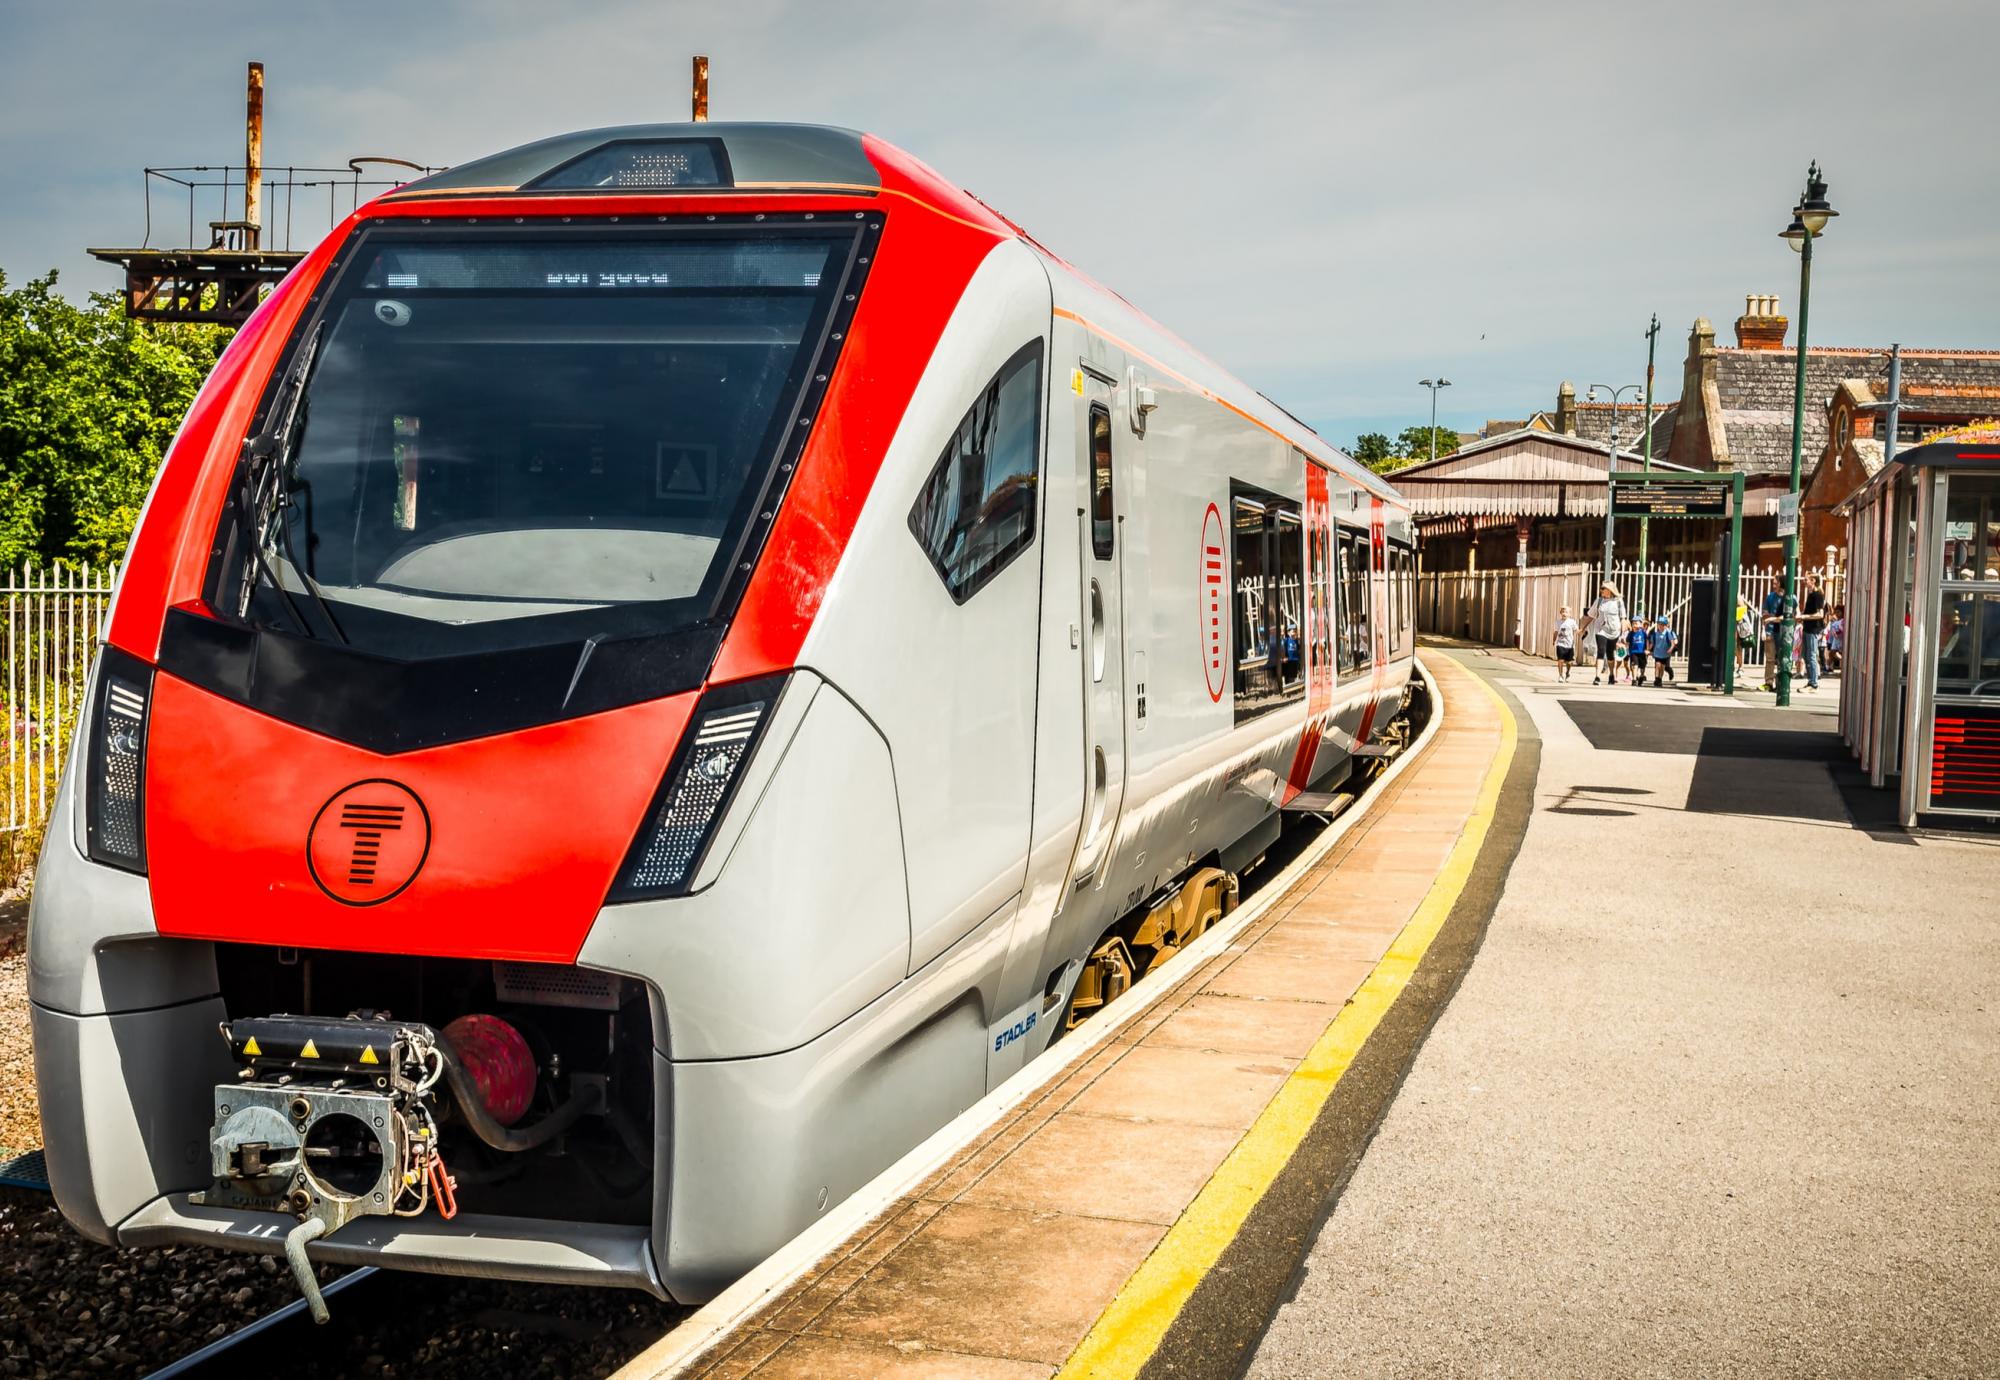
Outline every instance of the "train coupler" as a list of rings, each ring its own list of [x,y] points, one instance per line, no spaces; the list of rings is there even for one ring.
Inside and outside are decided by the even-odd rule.
[[[368,1215],[418,1216],[436,1199],[445,1217],[455,1213],[451,1182],[439,1157],[434,1091],[445,1073],[446,1056],[437,1034],[427,1026],[364,1013],[344,1018],[277,1016],[229,1021],[222,1030],[241,1066],[237,1080],[215,1086],[211,1152],[212,1186],[192,1197],[202,1205],[288,1213],[300,1222],[287,1237],[287,1253],[297,1275],[306,1242]],[[305,1288],[309,1267],[300,1283],[310,1303],[318,1290]],[[314,1302],[313,1315],[323,1321],[324,1302]]]

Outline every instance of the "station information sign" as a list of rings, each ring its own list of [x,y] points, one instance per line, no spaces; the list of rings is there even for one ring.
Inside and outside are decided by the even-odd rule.
[[[1697,517],[1720,518],[1728,516],[1729,487],[1709,481],[1648,481],[1631,483],[1621,482],[1616,485],[1615,512],[1620,517]]]

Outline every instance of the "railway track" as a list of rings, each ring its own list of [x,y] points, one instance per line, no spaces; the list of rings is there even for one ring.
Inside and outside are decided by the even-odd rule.
[[[176,1357],[214,1321],[212,1312],[183,1335],[157,1333],[133,1344],[149,1354],[136,1364],[87,1357],[63,1346],[77,1326],[72,1314],[80,1304],[92,1328],[120,1294],[168,1296],[179,1276],[167,1271],[117,1276],[117,1284],[98,1284],[105,1297],[87,1296],[84,1282],[105,1279],[102,1266],[119,1260],[123,1254],[72,1239],[68,1225],[56,1220],[39,1152],[12,1159],[0,1154],[0,1188],[15,1210],[46,1215],[29,1233],[47,1230],[99,1260],[100,1269],[70,1269],[58,1288],[67,1305],[48,1299],[0,1327],[0,1356],[20,1363],[7,1374],[86,1374],[168,1380],[270,1373],[305,1380],[485,1377],[570,1377],[609,1373],[672,1327],[686,1310],[633,1293],[427,1276],[370,1268],[352,1269],[322,1286],[336,1318],[330,1326],[316,1327],[303,1300],[294,1299]],[[189,1250],[196,1267],[238,1264],[236,1258]]]

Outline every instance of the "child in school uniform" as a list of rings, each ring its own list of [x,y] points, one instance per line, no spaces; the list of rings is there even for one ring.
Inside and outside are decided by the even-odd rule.
[[[1574,663],[1576,638],[1579,630],[1577,620],[1571,616],[1570,608],[1565,605],[1560,608],[1557,622],[1554,629],[1554,649],[1558,665],[1558,680],[1568,681]]]
[[[1630,684],[1635,686],[1644,684],[1648,658],[1649,625],[1643,615],[1637,615],[1627,634],[1627,654],[1626,662]]]
[[[1672,665],[1672,655],[1677,639],[1664,617],[1655,620],[1649,641],[1649,650],[1655,673],[1654,683],[1656,687],[1674,680]]]

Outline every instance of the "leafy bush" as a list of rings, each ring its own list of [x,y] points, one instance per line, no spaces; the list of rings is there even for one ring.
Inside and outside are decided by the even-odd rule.
[[[96,293],[81,307],[59,295],[53,271],[12,290],[0,272],[0,568],[13,568],[29,557],[48,563],[65,557],[95,563],[121,560],[141,506],[173,433],[232,332],[218,326],[145,323],[127,319],[117,294]]]

